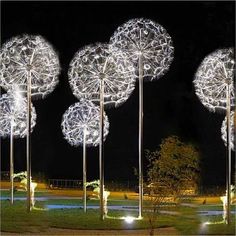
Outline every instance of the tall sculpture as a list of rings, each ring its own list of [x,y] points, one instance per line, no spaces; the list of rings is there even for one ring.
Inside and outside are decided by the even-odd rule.
[[[226,223],[229,224],[230,222],[230,196],[231,174],[231,151],[230,144],[231,140],[230,123],[230,111],[235,105],[234,78],[235,69],[234,50],[233,48],[226,48],[224,49],[219,49],[208,55],[204,59],[197,70],[194,81],[193,81],[195,88],[196,95],[198,96],[203,105],[211,111],[215,112],[216,111],[222,110],[226,112],[227,128],[227,151],[226,170],[227,174],[226,179],[227,205]]]
[[[135,18],[137,19],[132,19],[120,26],[119,26],[110,39],[110,48],[115,53],[121,50],[125,53],[129,60],[133,62],[136,68],[136,72],[139,83],[139,218],[142,218],[143,198],[143,115],[144,117],[143,108],[143,81],[150,81],[159,79],[167,72],[173,59],[174,49],[170,35],[167,32],[161,25],[151,20],[142,18]]]
[[[91,101],[81,100],[81,101],[70,106],[66,111],[63,116],[61,125],[63,134],[65,139],[67,140],[70,145],[74,146],[78,146],[83,145],[83,194],[84,212],[86,212],[87,207],[86,203],[87,193],[86,195],[87,177],[87,173],[86,175],[87,170],[86,163],[87,163],[86,156],[86,146],[96,146],[99,144],[100,140],[99,141],[100,136],[99,123],[100,119],[99,115],[100,115],[99,107],[93,104]],[[108,118],[104,112],[104,142],[108,133],[109,129],[109,125]]]
[[[31,109],[31,99],[40,98],[44,98],[53,91],[58,83],[58,77],[60,69],[58,57],[52,46],[41,36],[29,35],[25,34],[25,35],[14,37],[7,42],[3,44],[0,53],[0,69],[1,73],[0,80],[1,87],[6,90],[11,89],[15,84],[19,87],[27,97],[27,142],[26,146],[27,152],[27,210],[30,211],[32,207],[30,201],[31,155],[30,149],[31,143],[30,133]]]
[[[100,104],[100,134],[99,157],[99,177],[101,185],[100,198],[100,214],[102,221],[104,218],[103,196],[104,194],[104,146],[103,142],[104,138],[104,107],[108,108],[113,106],[116,107],[120,105],[126,101],[134,90],[134,70],[133,65],[129,62],[121,51],[115,54],[110,50],[108,44],[97,43],[95,44],[86,46],[77,52],[71,62],[68,73],[70,86],[71,86],[73,94],[79,99],[83,98],[91,101],[97,104]]]
[[[14,191],[13,193],[14,185],[14,177],[13,179],[14,171],[14,142],[13,138],[24,138],[27,133],[27,103],[26,99],[22,97],[17,93],[12,91],[11,93],[4,94],[0,99],[0,137],[5,137],[10,136],[10,184],[11,194],[10,201],[13,205],[14,197]],[[35,109],[31,102],[31,109],[32,113],[31,118],[31,133],[36,123],[36,114]]]

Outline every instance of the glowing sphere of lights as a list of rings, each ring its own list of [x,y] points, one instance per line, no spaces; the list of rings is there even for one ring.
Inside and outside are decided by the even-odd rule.
[[[234,57],[234,51],[232,47],[227,49],[220,49],[210,54],[203,60],[198,69],[195,75],[194,84],[196,93],[199,98],[203,104],[205,106],[211,111],[226,109],[227,95],[227,88],[229,85],[231,103],[231,107],[235,105],[234,79],[235,62]]]
[[[120,105],[126,101],[129,97],[133,91],[135,87],[135,77],[133,64],[131,64],[121,52],[114,57],[107,44],[95,43],[97,44],[86,46],[77,52],[71,62],[70,67],[68,72],[69,82],[73,93],[78,99],[83,98],[99,104],[100,94],[100,81],[103,80],[104,84],[104,103],[105,107],[112,106],[116,107]]]
[[[85,131],[86,133],[86,146],[97,146],[100,140],[99,131],[100,108],[89,101],[83,100],[70,106],[63,116],[61,125],[63,134],[65,139],[73,146],[78,146],[83,144],[83,137]],[[109,123],[107,117],[104,112],[104,141],[108,134],[109,128]]]
[[[232,150],[235,150],[235,144],[234,146],[235,138],[234,140],[235,136],[235,126],[236,120],[235,113],[233,112],[231,112],[230,117],[230,125],[231,137],[230,135],[231,139],[230,146]],[[226,116],[224,120],[223,120],[221,129],[222,139],[224,142],[226,146],[227,144],[227,123]]]
[[[3,137],[10,136],[11,131],[11,127],[13,124],[13,136],[17,138],[23,138],[26,136],[27,132],[27,102],[25,98],[15,99],[17,98],[13,95],[8,93],[7,94],[3,94],[0,99],[0,136]],[[36,123],[36,112],[34,107],[31,103],[31,133]]]
[[[131,20],[130,20],[119,27],[117,29],[112,36],[110,40],[110,48],[115,52],[120,50],[124,51],[131,60],[136,64],[136,68],[138,68],[139,55],[142,55],[143,65],[143,74],[144,80],[149,80],[158,79],[165,74],[169,67],[173,59],[174,49],[170,35],[167,32],[161,25],[154,22],[152,20],[140,18],[136,18]]]
[[[28,35],[14,37],[4,44],[3,45],[0,52],[0,69],[1,73],[0,78],[0,83],[3,88],[7,91],[11,88],[13,84],[17,84],[23,91],[27,92],[27,80],[30,75],[31,81],[31,92],[32,98],[43,98],[53,91],[58,82],[58,77],[60,69],[58,57],[53,48],[44,38],[40,36]]]

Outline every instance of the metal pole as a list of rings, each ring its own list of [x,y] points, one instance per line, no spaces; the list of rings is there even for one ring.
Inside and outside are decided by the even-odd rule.
[[[2,141],[1,140],[1,135],[0,137],[0,162],[1,160],[1,154],[2,150],[1,152],[2,148],[2,144],[1,146]],[[2,94],[1,93],[1,86],[0,89],[0,98]],[[1,177],[0,176],[0,178],[1,178]]]
[[[14,177],[13,179],[14,171],[14,165],[13,160],[14,150],[13,152],[14,141],[13,137],[14,133],[14,126],[13,121],[11,121],[11,125],[10,142],[10,178],[11,192],[11,196],[10,201],[12,205],[14,202],[14,198],[13,194],[14,195],[13,191],[14,187]]]
[[[231,144],[231,137],[230,118],[231,103],[230,98],[230,87],[228,83],[227,88],[227,105],[226,109],[227,109],[226,113],[227,125],[227,149],[226,168],[226,180],[227,198],[227,205],[226,220],[226,224],[230,224],[230,203],[231,199],[230,195],[231,189]]]
[[[29,70],[27,80],[27,130],[26,145],[26,149],[27,167],[27,211],[30,212],[32,208],[31,205],[31,149],[30,151],[31,143],[31,103],[31,74]]]
[[[140,53],[139,58],[139,218],[142,218],[143,208],[143,65],[142,56]]]
[[[86,128],[84,128],[83,135],[83,196],[84,210],[85,214],[87,209],[86,204],[86,199],[87,201],[86,196],[87,198],[86,189],[86,181],[87,183],[86,178]]]
[[[100,216],[101,220],[104,220],[104,200],[103,202],[104,196],[104,144],[103,140],[104,134],[104,81],[102,77],[100,80],[100,136],[99,155],[99,167],[100,173],[99,171],[100,187]]]

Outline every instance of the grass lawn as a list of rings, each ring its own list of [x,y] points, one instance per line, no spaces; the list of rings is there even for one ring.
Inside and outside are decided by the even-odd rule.
[[[37,191],[36,189],[35,193],[35,197],[43,197],[50,196],[50,195],[47,190],[43,190],[39,191],[41,190]],[[27,192],[23,190],[19,191],[14,192],[14,197],[25,197],[27,196]],[[8,190],[1,190],[0,192],[0,196],[3,197],[9,197],[10,199],[10,190],[6,189]]]
[[[10,232],[17,232],[21,233],[28,232],[35,233],[44,232],[46,233],[49,227],[53,227],[69,229],[146,229],[150,228],[149,219],[152,213],[145,213],[143,220],[134,221],[134,223],[129,225],[120,219],[111,219],[116,217],[131,216],[137,217],[138,212],[126,211],[120,211],[110,210],[108,214],[110,218],[106,218],[103,222],[99,218],[99,210],[89,209],[85,215],[82,209],[65,209],[45,210],[44,204],[63,204],[74,205],[82,202],[81,200],[71,199],[73,200],[62,199],[58,200],[49,200],[45,202],[36,201],[36,209],[29,213],[26,212],[26,205],[25,201],[16,201],[12,207],[8,201],[4,200],[1,201],[1,231]],[[154,227],[173,227],[177,229],[181,235],[192,235],[201,234],[205,235],[210,234],[224,235],[229,234],[234,235],[235,231],[235,223],[229,226],[222,224],[217,224],[205,225],[204,222],[220,222],[223,218],[220,216],[199,216],[196,211],[219,210],[219,206],[200,205],[199,207],[170,206],[161,208],[161,210],[173,211],[179,213],[175,215],[159,214],[155,222]],[[136,201],[127,200],[121,201],[116,201],[114,200],[109,203],[115,204],[128,205],[136,204]],[[88,204],[94,205],[95,203],[98,204],[98,201],[90,200]],[[235,219],[233,216],[232,223]]]
[[[150,228],[149,220],[152,215],[148,212],[144,213],[144,219],[135,221],[130,225],[126,224],[123,220],[117,218],[129,215],[137,218],[138,212],[129,211],[128,209],[124,210],[109,210],[108,215],[111,218],[107,218],[102,222],[99,218],[99,210],[93,209],[88,209],[86,215],[81,208],[73,209],[62,209],[46,210],[46,205],[50,204],[57,205],[83,205],[83,201],[80,199],[57,199],[50,198],[45,201],[36,201],[36,209],[29,213],[26,212],[26,202],[17,200],[12,207],[8,200],[1,200],[1,231],[8,232],[17,232],[21,233],[28,232],[35,233],[44,232],[46,233],[49,227],[63,228],[68,229],[146,229]],[[161,209],[162,213],[158,215],[154,225],[154,227],[174,227],[182,235],[195,235],[199,234],[204,235],[235,235],[235,223],[233,223],[229,226],[222,224],[222,216],[199,216],[197,211],[222,210],[222,205],[204,204],[190,200],[192,201],[185,201],[193,203],[195,207],[183,206],[174,206],[171,204],[165,204]],[[132,200],[115,197],[108,199],[108,206],[116,205],[121,206],[138,206],[138,200]],[[35,191],[35,197],[59,196],[46,192],[48,191]],[[87,205],[99,206],[99,201],[94,199],[88,199]],[[18,191],[13,195],[16,197],[26,197],[26,192],[22,191]],[[10,197],[10,192],[8,190],[0,192],[2,197]],[[164,214],[163,211],[177,212],[177,214],[175,215]],[[210,222],[214,224],[205,225],[205,222]],[[232,216],[232,222],[235,222],[235,216]],[[231,210],[235,209],[234,205]],[[216,203],[215,199],[212,203]]]

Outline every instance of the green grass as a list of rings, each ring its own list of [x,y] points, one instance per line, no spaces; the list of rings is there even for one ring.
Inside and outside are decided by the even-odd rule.
[[[144,219],[135,221],[132,225],[127,225],[123,220],[107,218],[102,222],[99,218],[99,210],[93,209],[88,209],[87,213],[85,214],[82,209],[65,209],[45,210],[45,204],[82,205],[82,201],[75,199],[60,199],[54,200],[51,199],[44,202],[36,201],[36,206],[38,210],[34,210],[28,214],[26,211],[25,201],[16,201],[12,207],[8,201],[1,200],[1,230],[7,232],[16,232],[21,233],[30,232],[32,233],[47,232],[48,228],[51,227],[70,229],[147,229],[151,227],[148,221],[151,213],[144,213]],[[222,216],[199,216],[196,211],[219,210],[223,208],[219,206],[209,205],[199,205],[199,207],[167,206],[161,208],[162,211],[166,210],[180,213],[176,215],[158,214],[154,227],[175,227],[181,235],[195,235],[199,234],[206,235],[212,234],[223,235],[229,234],[234,235],[235,231],[235,225],[233,223],[229,226],[222,224],[218,224],[204,225],[203,223],[207,221],[212,222],[219,222],[222,220]],[[110,210],[108,213],[109,217],[121,217],[129,215],[137,217],[138,213],[127,210],[125,211],[118,211]],[[108,205],[136,205],[137,201],[126,200],[120,201],[111,200]],[[87,204],[95,205],[99,205],[98,200],[89,200]],[[235,218],[233,215],[232,222],[234,222]]]
[[[12,207],[8,201],[1,201],[1,230],[5,232],[17,232],[21,233],[26,232],[31,232],[35,233],[43,231],[46,232],[48,227],[54,227],[70,229],[121,229],[130,228],[131,226],[125,224],[123,220],[106,219],[102,222],[99,218],[99,210],[89,209],[86,214],[83,211],[83,209],[57,209],[48,211],[40,210],[34,210],[28,214],[26,211],[26,207],[25,202],[21,201],[16,201]],[[135,221],[131,228],[143,229],[148,228],[148,224],[147,219],[140,221]],[[109,211],[109,217],[118,217],[125,216],[126,212],[124,211]],[[44,208],[43,202],[37,202],[37,208]],[[137,216],[136,212],[132,213],[129,213],[129,215]],[[161,226],[159,221],[156,227]]]
[[[48,192],[46,190],[44,191],[35,191],[35,197],[43,197],[50,196]],[[25,191],[17,191],[15,192],[14,193],[14,197],[25,197],[27,196],[27,192]],[[1,190],[0,192],[0,196],[3,197],[9,197],[10,199],[10,190],[4,190],[6,191]]]
[[[83,205],[83,200],[81,199],[49,199],[44,203],[49,204],[67,205]],[[108,206],[114,206],[112,205],[119,206],[138,206],[138,201],[128,200],[114,200],[110,199],[112,200],[108,200]],[[87,200],[87,205],[99,206],[99,200],[93,199],[89,199],[91,200]]]
[[[22,201],[15,201],[14,205],[12,206],[11,206],[9,201],[1,201],[1,231],[10,232],[17,232],[21,233],[26,232],[31,232],[36,233],[42,231],[46,231],[48,226],[48,218],[44,211],[33,211],[29,213],[26,212],[26,203]],[[41,204],[43,203],[38,202],[37,205],[42,208],[45,207]]]
[[[222,220],[222,216],[218,216],[205,216],[201,217],[202,222],[199,229],[202,234],[206,234],[219,235],[217,234],[226,235],[235,235],[236,231],[235,230],[236,225],[235,224],[235,216],[232,216],[231,220],[231,224],[229,225],[224,224]],[[208,222],[211,223],[207,225],[204,223]]]

